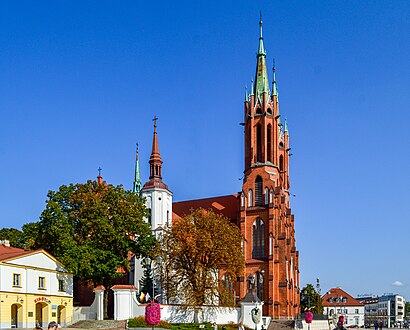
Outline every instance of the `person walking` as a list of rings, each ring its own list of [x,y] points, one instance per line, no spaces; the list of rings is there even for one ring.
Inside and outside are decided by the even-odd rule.
[[[336,328],[333,330],[345,330],[347,329],[343,326],[343,322],[339,321],[338,320]]]

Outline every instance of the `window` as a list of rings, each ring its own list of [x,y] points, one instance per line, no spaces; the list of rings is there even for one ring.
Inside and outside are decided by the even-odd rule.
[[[267,127],[267,160],[270,162],[272,162],[272,147],[271,149],[272,142],[271,144],[272,136],[272,131],[271,127],[273,127],[269,124]]]
[[[279,158],[279,170],[282,172],[284,169],[283,158],[282,154]]]
[[[262,220],[263,219],[258,218],[255,222],[252,228],[252,239],[253,237],[252,243],[253,247],[252,252],[252,258],[259,259],[264,257],[264,224]]]
[[[256,287],[257,295],[259,299],[264,300],[263,286],[264,282],[263,273],[262,271],[256,273]]]
[[[355,309],[355,314],[359,314],[359,309]]]
[[[257,153],[256,158],[257,162],[262,162],[262,129],[260,124],[258,124],[256,130],[256,145],[257,143],[256,150]]]
[[[265,191],[264,199],[265,201],[265,205],[268,205],[269,203],[269,190],[266,186]]]
[[[65,281],[63,279],[59,279],[58,282],[58,289],[59,291],[63,291],[65,292],[66,290],[65,285]]]
[[[21,287],[21,274],[13,274],[13,286],[20,287]]]
[[[255,205],[258,206],[259,206],[263,205],[262,194],[262,178],[259,176],[257,176],[255,182]]]
[[[148,208],[148,213],[149,213],[148,218],[148,222],[151,226],[152,224],[152,219],[151,208]]]
[[[241,207],[244,207],[245,205],[245,197],[243,192],[241,195]]]
[[[41,289],[45,289],[45,277],[39,277],[38,280],[38,288]]]
[[[251,189],[248,191],[248,207],[252,207],[253,203],[253,193]]]

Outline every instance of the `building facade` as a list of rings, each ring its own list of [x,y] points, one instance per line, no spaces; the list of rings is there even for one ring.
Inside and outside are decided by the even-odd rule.
[[[243,237],[243,249],[246,263],[244,277],[238,278],[234,286],[237,300],[243,299],[248,289],[247,278],[254,278],[257,296],[264,302],[263,313],[274,318],[292,318],[300,312],[299,254],[296,247],[294,220],[290,205],[290,190],[289,167],[290,147],[287,123],[282,121],[279,110],[279,100],[275,72],[273,67],[273,80],[270,88],[266,62],[266,53],[264,47],[262,32],[262,21],[260,21],[260,33],[256,64],[256,74],[250,91],[246,93],[244,104],[244,169],[243,185],[240,192],[235,194],[173,203],[173,218],[176,219],[190,213],[193,209],[202,207],[223,214],[239,227]]]
[[[378,309],[379,319],[383,322],[384,326],[389,328],[392,327],[402,327],[404,321],[405,301],[404,297],[396,294],[384,294],[378,298]]]
[[[49,321],[55,321],[63,325],[69,324],[72,320],[73,304],[73,277],[55,258],[43,250],[27,251],[12,247],[6,242],[0,245],[0,328],[33,328],[37,326],[45,327]]]
[[[331,288],[322,298],[322,305],[324,308],[324,313],[330,319],[338,320],[341,315],[344,319],[344,326],[347,327],[351,326],[354,327],[362,327],[365,323],[365,309],[364,304],[360,302],[354,298],[346,292],[340,288]]]

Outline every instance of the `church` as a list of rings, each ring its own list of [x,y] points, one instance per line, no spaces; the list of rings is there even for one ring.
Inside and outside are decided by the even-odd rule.
[[[274,67],[271,85],[269,82],[262,31],[262,20],[260,20],[259,44],[256,59],[256,71],[251,90],[245,94],[243,113],[244,141],[244,174],[242,186],[239,191],[231,195],[176,202],[172,202],[172,193],[162,179],[162,168],[163,162],[160,154],[157,129],[157,117],[154,118],[154,126],[152,152],[149,161],[150,174],[149,181],[142,186],[139,172],[138,149],[135,168],[134,191],[146,199],[146,205],[151,215],[148,220],[154,233],[159,233],[180,217],[191,213],[193,209],[200,208],[211,209],[225,216],[238,226],[243,237],[243,248],[245,260],[244,276],[237,279],[234,285],[237,302],[245,297],[248,287],[247,280],[252,277],[257,297],[264,302],[262,314],[277,318],[292,318],[299,313],[300,292],[299,271],[299,253],[296,248],[294,220],[290,204],[290,189],[289,166],[290,149],[288,128],[286,121],[281,121],[278,91]],[[134,285],[139,286],[135,279]]]

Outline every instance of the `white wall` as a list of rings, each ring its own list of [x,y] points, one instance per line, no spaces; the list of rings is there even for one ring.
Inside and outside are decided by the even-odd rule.
[[[57,263],[47,256],[42,253],[2,263],[0,266],[0,291],[17,292],[35,294],[40,294],[66,296],[72,296],[73,292],[73,278],[71,274],[67,273],[59,273],[55,270],[58,269],[63,270]],[[20,274],[20,287],[13,286],[13,274]],[[58,290],[58,279],[62,279],[65,281],[66,291],[64,292]],[[45,289],[38,289],[39,277],[45,277]],[[21,261],[27,261],[27,266],[23,266]],[[35,266],[31,266],[34,262],[40,262]],[[15,261],[19,262],[17,266]]]

